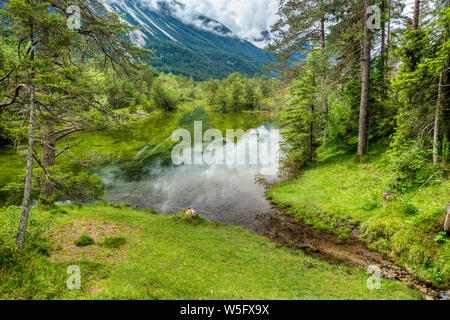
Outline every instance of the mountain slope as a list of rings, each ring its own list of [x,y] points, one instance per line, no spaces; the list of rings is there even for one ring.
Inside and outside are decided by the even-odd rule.
[[[191,22],[187,23],[177,16],[177,12],[183,8],[182,4],[175,1],[160,1],[154,6],[147,2],[136,0],[105,0],[104,4],[107,10],[116,12],[120,14],[125,14],[124,19],[132,25],[138,25],[142,28],[131,35],[132,40],[141,47],[152,48],[157,50],[156,56],[161,59],[151,64],[160,71],[192,76],[197,80],[206,80],[210,78],[223,78],[236,71],[250,75],[261,72],[261,65],[266,63],[270,56],[248,41],[237,38],[227,27],[216,21],[200,14],[193,16]]]

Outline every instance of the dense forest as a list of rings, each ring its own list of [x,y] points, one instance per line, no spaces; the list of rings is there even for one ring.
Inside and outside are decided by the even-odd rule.
[[[325,148],[334,148],[338,150],[353,150],[362,160],[374,141],[384,138],[389,138],[392,169],[395,173],[390,188],[394,190],[402,191],[422,185],[431,175],[437,178],[443,174],[448,159],[450,116],[448,108],[449,32],[450,13],[447,1],[415,1],[414,17],[402,16],[405,5],[402,1],[384,1],[347,1],[341,4],[325,1],[308,1],[302,2],[282,1],[279,13],[281,18],[272,30],[276,40],[269,48],[277,55],[278,63],[271,67],[283,72],[284,77],[290,80],[287,103],[289,107],[282,110],[282,123],[288,128],[286,133],[292,162],[295,168],[300,168],[313,159]],[[378,11],[370,11],[369,5],[377,5]],[[374,16],[381,12],[379,17]]]
[[[443,229],[445,211],[449,215],[448,196],[450,112],[449,108],[450,8],[448,1],[415,1],[411,14],[404,15],[406,4],[402,1],[345,1],[339,2],[318,0],[314,1],[280,1],[279,20],[273,27],[274,41],[268,48],[277,56],[277,62],[269,67],[280,72],[286,84],[284,106],[280,107],[279,121],[284,130],[285,144],[284,172],[289,177],[301,175],[298,179],[276,187],[269,192],[269,197],[280,206],[292,207],[290,212],[321,229],[340,232],[345,237],[355,230],[377,250],[391,254],[426,278],[446,284],[449,274],[449,253]],[[396,204],[386,205],[395,199]]]
[[[271,54],[265,52],[245,39],[241,39],[222,23],[207,16],[193,8],[192,12],[185,13],[193,18],[191,23],[186,23],[186,19],[181,13],[185,5],[178,1],[150,1],[154,5],[149,5],[149,1],[144,1],[126,0],[122,1],[106,0],[106,7],[122,15],[124,20],[132,25],[141,27],[139,31],[132,32],[131,40],[141,47],[158,49],[153,56],[159,58],[152,63],[159,71],[178,75],[182,74],[188,77],[192,76],[197,81],[205,81],[211,78],[223,79],[233,72],[238,72],[252,76],[255,73],[261,73],[260,66],[273,58]]]
[[[270,118],[282,131],[281,185],[270,185],[267,197],[290,214],[321,230],[336,234],[341,239],[354,237],[411,269],[410,274],[438,289],[447,289],[450,279],[448,225],[442,231],[444,202],[448,197],[450,134],[449,84],[450,66],[450,4],[448,0],[415,0],[412,15],[405,15],[405,2],[397,0],[301,1],[279,0],[278,21],[271,27],[272,41],[265,50],[276,58],[257,73],[245,60],[236,61],[249,75],[214,67],[214,60],[230,58],[225,55],[212,57],[202,69],[192,68],[191,61],[200,59],[194,51],[162,43],[163,50],[175,50],[173,59],[183,55],[183,61],[159,60],[157,50],[140,48],[130,41],[130,33],[136,30],[119,15],[106,10],[99,0],[73,1],[80,8],[80,21],[72,21],[65,0],[9,0],[0,11],[0,158],[15,159],[0,176],[0,206],[3,210],[0,245],[0,276],[8,274],[12,264],[34,259],[41,264],[44,273],[53,267],[40,256],[50,256],[44,232],[31,232],[46,213],[65,222],[67,212],[76,212],[86,218],[93,212],[108,219],[110,211],[130,210],[127,205],[103,203],[104,183],[93,171],[94,165],[108,163],[113,152],[117,163],[129,160],[128,166],[138,166],[141,154],[164,145],[164,160],[170,156],[166,132],[198,115],[216,124],[239,124],[240,116]],[[0,285],[0,292],[12,293],[13,298],[40,297],[33,282],[22,292],[12,276],[8,285]],[[168,222],[142,214],[136,228],[144,228],[146,218],[175,236],[184,232],[170,224],[186,217],[182,215]],[[250,242],[259,262],[265,260],[257,239],[223,227],[224,238],[229,232]],[[159,116],[167,117],[165,126],[150,129],[138,123]],[[414,295],[408,289],[385,283],[394,297]],[[152,143],[136,148],[140,133]],[[93,203],[106,205],[91,211],[82,207]],[[359,286],[358,277],[349,272],[349,283]],[[205,237],[215,232],[212,224],[204,226]],[[127,132],[128,142],[106,138],[119,136]],[[92,139],[83,145],[76,138],[83,134]],[[93,157],[88,151],[96,146],[104,149]],[[168,290],[160,294],[162,298],[174,297]],[[3,150],[14,150],[14,158],[6,155]],[[93,239],[77,239],[93,245]],[[195,228],[197,223],[188,222],[188,228]],[[133,220],[116,214],[127,223]],[[344,291],[342,297],[355,297]],[[179,63],[178,69],[166,65]],[[284,252],[276,251],[277,256],[284,257]],[[62,277],[54,271],[50,277]],[[380,298],[375,292],[368,298]],[[203,298],[193,293],[187,297]],[[124,297],[137,297],[127,292]],[[62,206],[69,200],[70,208]]]

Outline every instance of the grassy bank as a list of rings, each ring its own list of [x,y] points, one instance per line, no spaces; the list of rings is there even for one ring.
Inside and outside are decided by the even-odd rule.
[[[450,184],[448,179],[430,183],[409,193],[395,195],[394,201],[383,207],[382,195],[391,177],[391,173],[387,171],[387,158],[380,147],[371,152],[364,163],[355,163],[353,154],[346,154],[323,156],[314,167],[307,170],[298,178],[291,181],[282,183],[269,191],[267,196],[276,204],[287,209],[290,214],[320,229],[331,231],[345,238],[355,236],[368,243],[370,247],[394,257],[396,261],[412,270],[419,278],[432,280],[436,285],[446,288],[450,283],[450,241],[442,231],[446,205],[449,200]]]
[[[19,252],[12,244],[19,217],[20,209],[16,207],[0,209],[0,228],[2,242],[0,246],[0,298],[9,299],[174,299],[419,299],[421,295],[400,283],[382,279],[381,290],[370,291],[366,286],[367,274],[359,269],[334,265],[306,256],[301,252],[282,247],[243,228],[218,224],[201,220],[196,222],[172,216],[158,216],[149,211],[132,210],[105,205],[62,207],[50,210],[34,209],[31,214],[30,229],[26,250]],[[71,291],[66,288],[67,266],[76,265],[81,269],[82,289]],[[74,244],[82,235],[91,237],[95,244],[79,247]]]

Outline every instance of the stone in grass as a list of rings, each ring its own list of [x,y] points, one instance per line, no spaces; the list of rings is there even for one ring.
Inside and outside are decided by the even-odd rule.
[[[394,201],[395,197],[395,195],[394,194],[389,192],[385,192],[384,194],[383,192],[383,206],[385,206],[389,203],[393,201]]]
[[[205,221],[203,217],[202,217],[193,209],[187,209],[173,216],[173,219],[180,222],[192,225],[199,225],[203,223]]]
[[[75,245],[79,247],[81,247],[91,245],[95,243],[94,239],[88,235],[83,235],[76,239],[75,241]]]
[[[126,239],[122,237],[114,236],[116,237],[109,237],[104,240],[103,245],[104,247],[111,248],[119,248],[125,244],[126,243]]]
[[[190,209],[186,209],[184,212],[184,214],[188,217],[195,219],[199,218],[198,217],[198,212],[191,208]]]

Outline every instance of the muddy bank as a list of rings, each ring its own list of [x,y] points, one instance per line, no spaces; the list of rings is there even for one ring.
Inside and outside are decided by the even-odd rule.
[[[345,262],[352,266],[361,268],[365,270],[371,265],[377,265],[381,270],[381,274],[383,278],[405,282],[409,286],[416,289],[423,295],[424,299],[430,300],[439,299],[448,299],[448,292],[445,293],[434,288],[430,282],[424,282],[419,280],[413,276],[405,269],[396,265],[393,261],[379,253],[369,249],[361,242],[355,239],[347,241],[339,239],[336,235],[318,230],[302,221],[298,221],[287,215],[280,213],[274,214],[265,214],[257,217],[258,225],[255,231],[259,234],[285,246],[295,249],[302,249],[308,254],[333,263],[340,263]]]

